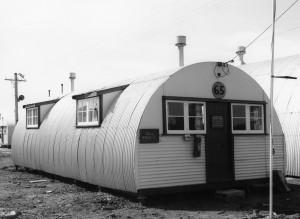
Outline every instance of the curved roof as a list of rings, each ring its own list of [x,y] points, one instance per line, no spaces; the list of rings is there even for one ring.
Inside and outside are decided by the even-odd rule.
[[[300,93],[300,55],[295,55],[287,57],[276,59],[274,63],[274,76],[286,76],[297,77],[296,80],[280,78],[274,78],[274,105],[278,113],[295,112],[300,112],[300,106],[298,98]],[[271,65],[271,61],[264,61],[261,62],[239,66],[239,68],[243,70],[256,80],[262,87],[269,96],[270,90],[270,79]]]
[[[76,116],[76,100],[72,99],[71,94],[67,95],[59,100],[45,117],[38,129],[26,129],[26,118],[24,110],[17,125],[13,136],[12,149],[12,156],[14,164],[40,170],[57,175],[68,177],[102,186],[130,192],[136,192],[135,175],[134,177],[135,147],[136,135],[141,116],[149,100],[158,87],[166,81],[170,76],[178,71],[178,69],[161,72],[141,77],[132,81],[119,83],[96,90],[90,92],[105,90],[129,84],[128,86],[111,105],[102,122],[100,128],[87,128],[79,129],[75,128]]]
[[[211,79],[215,80],[215,75],[208,73],[207,69],[214,69],[215,62],[209,64],[205,63],[200,65],[195,64],[173,70],[160,72],[131,80],[128,82],[123,82],[84,93],[76,94],[78,96],[95,92],[103,93],[105,96],[105,91],[115,88],[126,86],[126,89],[122,90],[110,105],[99,128],[76,128],[76,100],[73,99],[71,94],[64,96],[57,102],[46,116],[38,129],[26,129],[26,119],[24,110],[17,125],[13,136],[12,147],[12,155],[14,164],[40,170],[57,175],[71,178],[109,188],[131,192],[137,192],[137,177],[135,167],[137,160],[137,154],[136,142],[138,138],[138,130],[142,117],[147,105],[155,92],[165,83],[164,91],[170,90],[171,95],[180,91],[178,87],[185,83],[184,89],[190,92],[191,89],[186,89],[189,85],[199,88],[199,80],[195,81],[195,76],[200,77],[202,73],[208,75]],[[244,98],[246,94],[249,101],[252,97],[251,91],[264,100],[265,95],[261,88],[257,89],[258,87],[257,83],[245,74],[241,74],[240,70],[234,67],[230,66],[233,70],[231,79],[225,77],[221,79],[235,88],[227,91],[237,99]],[[211,92],[211,85],[204,80],[200,80],[204,86],[210,86],[206,90],[208,97],[213,98]],[[192,70],[189,76],[193,84],[190,85],[186,73]],[[241,88],[245,88],[248,92],[236,92],[237,89],[241,90]],[[204,70],[199,72],[199,67],[207,66]],[[175,74],[180,71],[183,74]],[[243,83],[247,83],[247,86],[243,86]]]
[[[286,76],[297,77],[296,81],[295,79],[274,78],[274,106],[278,114],[286,139],[286,146],[287,162],[286,171],[287,175],[297,176],[300,177],[300,97],[300,54],[298,55],[290,56],[288,57],[275,59],[274,64],[274,76]],[[262,87],[269,96],[270,90],[270,83],[271,61],[266,61],[239,66],[239,68],[243,70],[255,79]]]

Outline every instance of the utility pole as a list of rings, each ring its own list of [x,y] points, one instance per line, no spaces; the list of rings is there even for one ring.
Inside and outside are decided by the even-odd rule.
[[[18,82],[25,82],[27,81],[23,78],[25,77],[23,74],[19,73],[14,73],[14,79],[6,79],[4,80],[10,81],[12,81],[10,82],[14,85],[15,91],[15,124],[17,124],[18,120],[18,102],[24,99],[24,96],[22,95],[18,96]],[[19,76],[23,79],[19,79],[18,77]]]

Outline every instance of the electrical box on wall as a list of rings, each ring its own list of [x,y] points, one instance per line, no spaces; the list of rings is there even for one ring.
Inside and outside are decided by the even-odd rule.
[[[201,155],[201,142],[202,140],[200,135],[195,135],[194,138],[194,157],[200,157]]]

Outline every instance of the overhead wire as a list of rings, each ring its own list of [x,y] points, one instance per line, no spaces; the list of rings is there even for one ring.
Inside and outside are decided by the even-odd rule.
[[[261,33],[252,41],[247,45],[243,51],[240,52],[243,52],[244,51],[250,46],[260,37],[271,27],[272,27],[272,24],[271,24]],[[289,6],[278,18],[276,18],[275,22],[276,22],[291,8],[300,0],[297,0]],[[238,56],[238,53],[235,57],[228,61],[226,62],[234,62],[234,58],[235,60]]]
[[[164,25],[157,26],[157,22],[152,21],[152,24],[154,24],[152,28],[146,25],[145,26],[144,30],[139,30],[139,34],[134,34],[135,31],[130,33],[129,31],[128,36],[128,40],[125,38],[124,40],[124,35],[122,35],[122,40],[117,40],[119,39],[114,40],[117,42],[108,43],[113,46],[106,47],[106,51],[100,50],[102,54],[96,55],[94,54],[89,56],[93,56],[93,58],[92,59],[88,61],[88,63],[93,62],[101,57],[105,56],[106,59],[109,55],[113,57],[117,55],[114,48],[121,48],[119,47],[125,48],[130,46],[132,48],[137,46],[137,44],[135,44],[130,43],[136,41],[136,39],[145,36],[150,36],[157,33],[157,32],[162,31],[166,32],[167,31],[175,25],[179,26],[177,25],[183,22],[197,13],[197,16],[203,16],[220,7],[222,7],[227,4],[230,3],[236,0],[229,0],[231,1],[219,2],[221,1],[212,2],[199,6],[195,9],[196,8],[187,8],[187,10],[182,14],[186,14],[184,16],[178,17],[178,18],[163,24]],[[131,37],[132,35],[136,35],[136,37]],[[174,11],[172,12],[177,11],[177,7]],[[201,14],[198,13],[200,12]]]

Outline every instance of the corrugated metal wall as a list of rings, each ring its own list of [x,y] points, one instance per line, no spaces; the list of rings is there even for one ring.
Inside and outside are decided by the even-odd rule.
[[[205,147],[205,137],[202,135],[201,148],[201,157],[193,157],[193,138],[189,141],[185,141],[182,136],[162,136],[159,143],[155,144],[139,144],[138,149],[138,179],[139,189],[165,187],[185,185],[203,184],[206,183]]]
[[[65,96],[59,100],[45,117],[39,129],[26,129],[25,110],[23,110],[23,115],[17,125],[13,138],[13,161],[15,165],[27,167],[40,170],[57,175],[71,178],[105,187],[132,192],[136,192],[136,178],[135,174],[136,168],[136,135],[141,117],[145,108],[153,94],[161,84],[165,82],[174,71],[154,74],[131,83],[120,95],[111,95],[116,99],[104,102],[110,105],[107,111],[100,128],[75,128],[76,112],[76,100],[72,99],[71,95]]]
[[[268,177],[269,173],[269,136],[265,135],[247,135],[235,135],[234,138],[235,177],[236,180],[243,180],[248,179],[263,178]],[[273,161],[273,169],[284,171],[285,167],[284,160],[284,135],[278,135],[273,137],[273,143],[275,150]]]
[[[287,159],[286,174],[288,175],[300,177],[300,130],[299,132],[300,124],[300,102],[299,98],[300,94],[300,55],[297,55],[288,57],[276,59],[274,66],[274,76],[288,76],[297,77],[297,80],[287,79],[274,79],[274,106],[276,110],[284,132],[286,143],[286,161]],[[239,67],[255,79],[263,88],[267,94],[269,94],[270,74],[271,67],[270,61],[261,62],[240,66]]]

